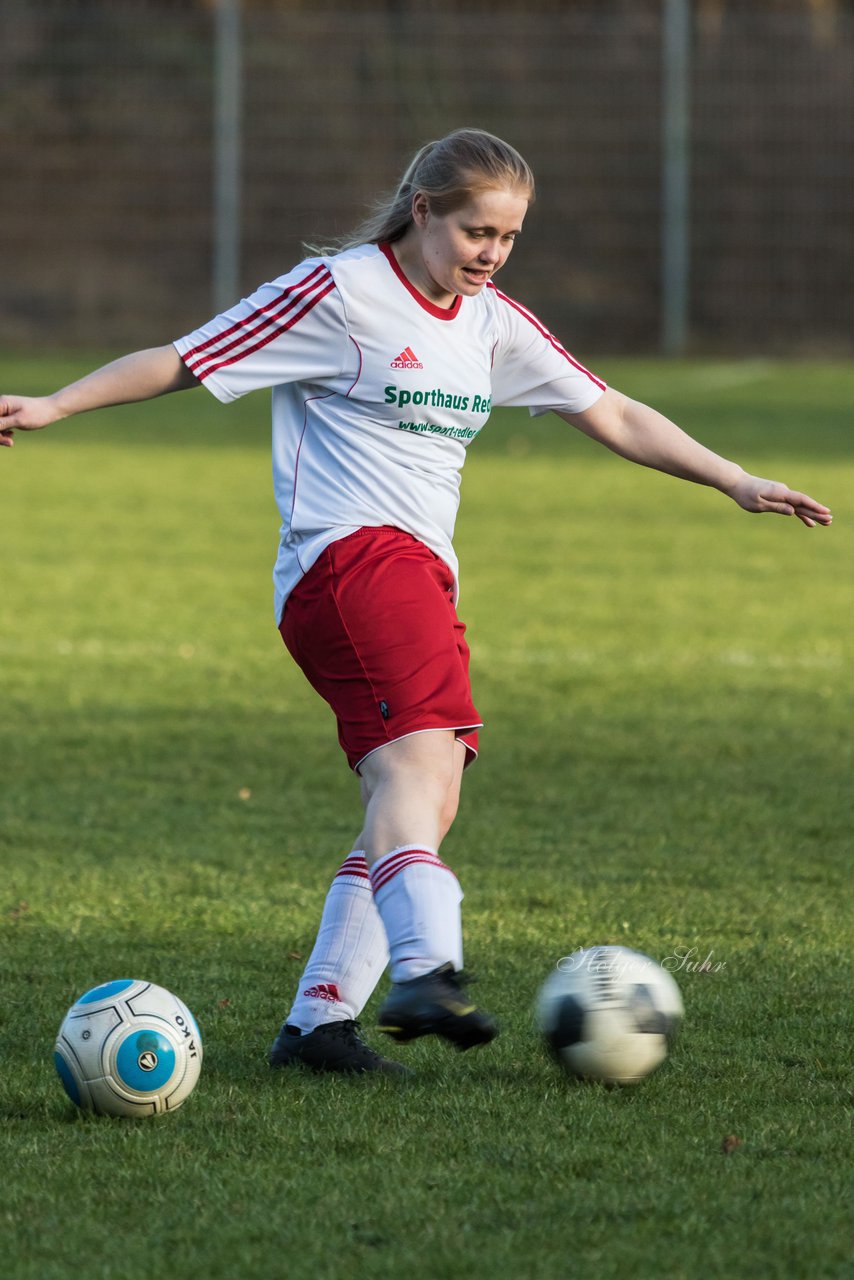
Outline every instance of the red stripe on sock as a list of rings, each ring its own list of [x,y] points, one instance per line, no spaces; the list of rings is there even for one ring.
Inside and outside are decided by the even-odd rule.
[[[381,865],[376,865],[371,870],[370,876],[372,888],[375,894],[401,871],[407,867],[417,863],[428,864],[453,874],[450,868],[434,853],[428,850],[418,849],[405,849],[384,859]]]
[[[344,862],[336,874],[335,878],[342,877],[353,877],[370,881],[370,877],[366,861],[363,855],[356,856],[351,854]]]

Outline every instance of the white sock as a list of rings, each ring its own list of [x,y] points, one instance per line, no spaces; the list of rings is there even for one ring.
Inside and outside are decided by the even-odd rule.
[[[392,982],[406,981],[431,971],[449,960],[457,970],[462,969],[462,935],[460,905],[463,896],[456,875],[441,860],[436,852],[423,846],[409,845],[397,848],[375,862],[370,871],[370,879],[376,904],[389,940]]]
[[[388,963],[389,956],[386,933],[374,901],[364,852],[355,851],[350,854],[334,877],[326,899],[316,942],[301,979],[287,1022],[307,1034],[323,1023],[357,1018],[367,1002]]]

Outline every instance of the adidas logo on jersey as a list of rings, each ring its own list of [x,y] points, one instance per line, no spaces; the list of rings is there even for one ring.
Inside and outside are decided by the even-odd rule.
[[[330,1002],[340,1002],[340,994],[336,984],[330,983],[319,983],[303,991],[303,997],[316,998]]]
[[[419,361],[417,357],[410,347],[407,347],[391,362],[390,367],[393,369],[423,369],[423,363]]]

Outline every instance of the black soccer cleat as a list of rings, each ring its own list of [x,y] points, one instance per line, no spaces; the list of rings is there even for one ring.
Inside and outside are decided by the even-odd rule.
[[[298,1027],[288,1024],[283,1025],[269,1053],[269,1062],[272,1067],[302,1064],[317,1072],[332,1072],[350,1074],[373,1072],[402,1075],[411,1074],[403,1065],[383,1057],[370,1048],[359,1035],[360,1024],[352,1019],[322,1024],[309,1033],[303,1034]]]
[[[402,1044],[426,1035],[436,1034],[463,1050],[490,1042],[498,1033],[498,1027],[490,1016],[472,1004],[462,985],[463,975],[455,970],[450,961],[432,971],[412,980],[394,984],[379,1013],[379,1029]]]

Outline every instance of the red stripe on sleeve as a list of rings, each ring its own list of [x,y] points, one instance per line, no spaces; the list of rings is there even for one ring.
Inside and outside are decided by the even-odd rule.
[[[305,291],[319,278],[331,279],[330,274],[324,264],[319,264],[305,279],[283,291],[268,303],[260,307],[222,332],[213,336],[186,353],[184,358],[187,363],[204,357],[204,353],[252,325],[266,315],[272,315],[298,291]],[[211,350],[209,358],[215,358],[216,353]]]
[[[306,280],[286,291],[274,301],[257,310],[224,333],[203,344],[203,348],[211,348],[206,354],[187,358],[187,362],[194,373],[202,379],[218,367],[235,360],[224,361],[222,357],[238,348],[267,329],[272,330],[261,343],[247,349],[246,354],[255,350],[292,325],[282,323],[284,318],[322,285],[326,285],[325,292],[335,285],[328,272],[324,272],[317,281],[312,273],[311,285]],[[229,342],[224,341],[229,335],[238,334]],[[207,364],[212,366],[206,369],[201,368]]]
[[[598,387],[603,391],[607,389],[606,384],[599,379],[589,370],[576,360],[540,322],[535,316],[514,300],[503,293],[490,283],[488,287],[492,289],[498,298],[510,306],[532,324],[542,337],[578,371],[584,374]]]
[[[227,348],[213,357],[218,362],[196,375],[202,380],[221,369],[229,366],[260,350],[300,321],[326,296],[335,288],[335,282],[331,278],[323,289],[308,300],[301,310],[292,315],[285,323],[276,322],[274,327],[257,342],[247,348],[242,345],[245,338],[254,334],[247,334],[237,342],[230,344],[230,348],[239,345],[241,349],[227,359],[218,360],[218,355],[223,353]],[[267,325],[260,325],[253,332],[257,333]]]

